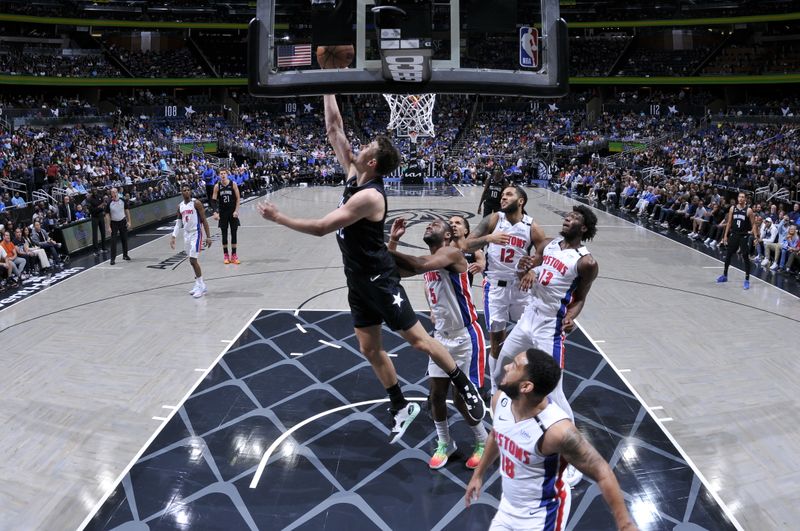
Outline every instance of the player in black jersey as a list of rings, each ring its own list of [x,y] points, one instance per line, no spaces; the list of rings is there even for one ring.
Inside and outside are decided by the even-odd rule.
[[[752,240],[754,223],[754,214],[752,209],[747,206],[746,195],[743,191],[738,194],[737,204],[730,207],[723,237],[721,243],[727,247],[724,263],[724,273],[716,279],[718,283],[728,282],[727,276],[732,257],[739,249],[745,265],[745,278],[742,289],[749,289],[750,285],[749,279],[751,270],[750,251],[750,245]]]
[[[457,366],[447,350],[427,333],[419,322],[400,283],[399,271],[384,241],[384,227],[388,205],[381,177],[399,167],[400,155],[389,139],[383,136],[366,145],[355,156],[345,133],[342,118],[334,95],[325,95],[324,101],[327,136],[341,165],[348,176],[344,192],[338,208],[320,219],[303,219],[290,217],[278,211],[276,206],[265,201],[257,205],[262,217],[299,232],[319,236],[335,232],[342,253],[348,289],[348,300],[361,352],[367,359],[389,395],[394,422],[392,443],[399,439],[419,412],[419,406],[406,400],[400,388],[393,363],[382,347],[381,326],[384,322],[408,341],[412,347],[427,353],[448,375],[463,398],[470,416],[480,420],[484,414],[484,405],[475,386]]]
[[[473,251],[466,248],[465,241],[470,232],[470,226],[468,220],[461,216],[456,215],[451,217],[448,222],[452,232],[451,245],[460,248],[468,263],[468,274],[471,286],[473,285],[474,275],[483,272],[486,266],[486,260],[483,250],[477,250]]]
[[[224,256],[224,264],[232,263],[236,264],[240,263],[237,253],[237,231],[240,223],[239,218],[240,196],[239,188],[236,183],[229,179],[228,170],[220,170],[220,181],[214,186],[212,198],[212,204],[216,203],[218,211],[213,214],[214,219],[218,220],[222,235],[222,241]],[[229,255],[228,242],[228,230],[229,226],[231,235],[231,245],[232,255]]]
[[[500,203],[503,190],[510,184],[504,177],[501,169],[496,168],[489,179],[487,179],[478,207],[478,213],[480,214],[481,204],[484,208],[483,215],[484,217],[500,210]]]

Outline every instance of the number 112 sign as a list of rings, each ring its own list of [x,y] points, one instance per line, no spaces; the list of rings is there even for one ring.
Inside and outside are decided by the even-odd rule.
[[[538,30],[535,28],[524,26],[519,28],[520,42],[520,56],[519,63],[522,68],[536,68],[539,66],[538,55],[538,43],[539,37]]]

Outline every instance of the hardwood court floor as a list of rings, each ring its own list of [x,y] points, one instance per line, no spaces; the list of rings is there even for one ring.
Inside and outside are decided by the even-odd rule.
[[[316,238],[295,234],[260,219],[249,205],[242,209],[241,266],[223,266],[219,241],[201,259],[210,291],[206,299],[194,300],[187,293],[193,281],[188,263],[175,264],[165,236],[133,251],[134,262],[92,268],[0,312],[0,334],[4,372],[0,393],[0,420],[5,428],[0,437],[0,527],[4,529],[71,529],[81,524],[108,492],[160,423],[181,400],[221,352],[258,308],[336,309],[346,307],[341,261],[334,237]],[[800,368],[792,343],[800,316],[799,299],[756,280],[749,292],[742,292],[736,271],[727,285],[714,284],[721,262],[601,212],[597,239],[588,245],[600,263],[600,275],[579,321],[650,408],[660,417],[673,419],[663,423],[743,526],[749,529],[790,529],[800,518],[800,432],[796,377]],[[390,199],[391,216],[408,215],[423,223],[425,216],[463,211],[470,216],[478,202],[479,188],[464,188],[465,197],[407,197]],[[338,205],[340,188],[293,189],[277,191],[271,199],[293,215],[319,216]],[[544,190],[531,189],[529,212],[552,235],[572,200]],[[421,247],[422,225],[412,226],[404,240]],[[409,282],[408,291],[416,308],[424,307],[422,291]]]

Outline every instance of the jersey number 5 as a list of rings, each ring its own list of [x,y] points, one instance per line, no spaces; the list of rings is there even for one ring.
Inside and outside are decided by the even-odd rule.
[[[506,263],[512,263],[515,255],[515,249],[502,248],[500,255],[500,261]]]

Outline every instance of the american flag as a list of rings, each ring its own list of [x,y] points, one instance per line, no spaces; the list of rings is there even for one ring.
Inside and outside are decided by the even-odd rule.
[[[299,44],[297,45],[281,45],[277,47],[277,67],[302,66],[306,66],[311,65],[311,44]]]

